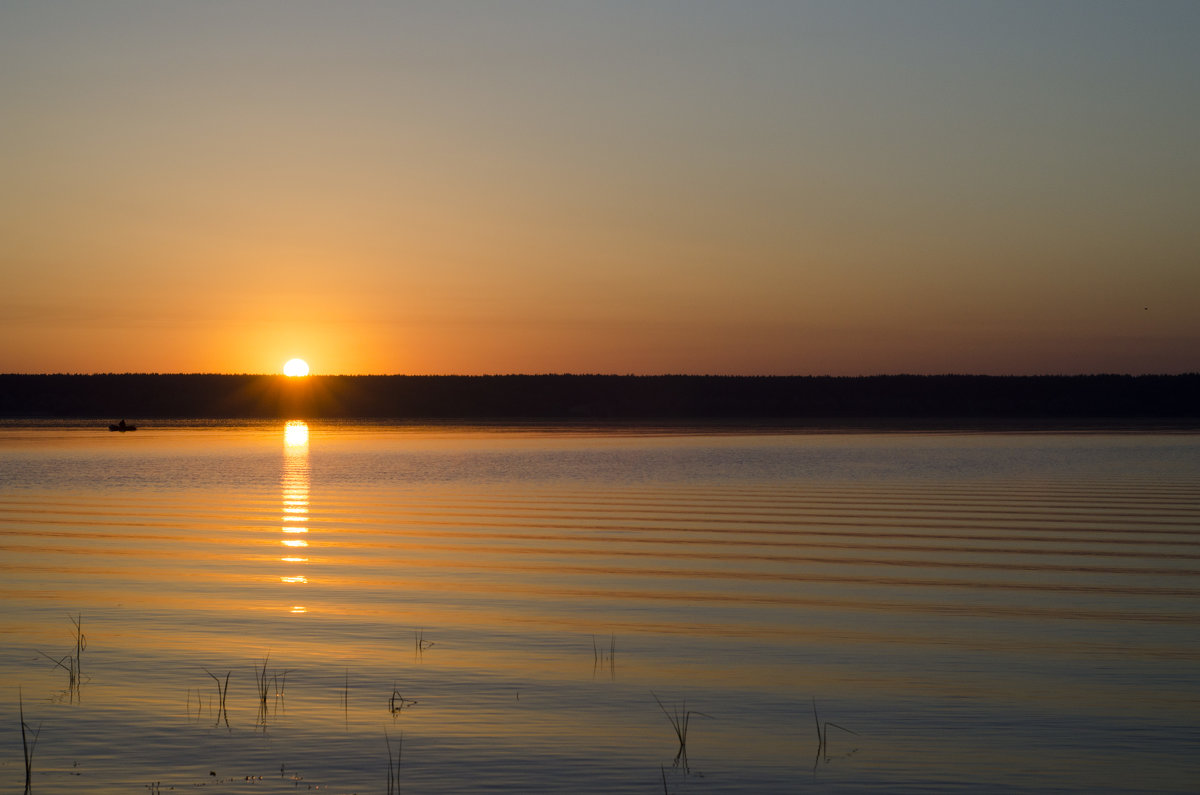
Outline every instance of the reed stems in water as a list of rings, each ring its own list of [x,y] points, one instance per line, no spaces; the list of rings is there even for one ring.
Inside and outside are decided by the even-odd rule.
[[[291,671],[291,669],[286,669],[281,672],[277,671],[273,672],[272,677],[272,681],[275,692],[275,698],[280,701],[283,700],[286,688],[286,677]]]
[[[77,670],[75,666],[75,659],[68,654],[57,660],[38,649],[37,652],[57,666],[62,668],[68,672],[69,678],[69,692],[74,693],[77,687],[78,679]]]
[[[268,708],[268,698],[273,688],[277,709],[283,701],[286,688],[286,676],[292,669],[277,670],[268,674],[269,651],[264,656],[261,665],[254,667],[259,707],[258,712],[259,722],[265,725]]]
[[[659,698],[652,692],[654,699],[673,727],[679,742],[679,748],[673,763],[673,767],[681,767],[687,770],[687,739],[689,724],[691,716],[696,715],[710,719],[714,716],[696,711],[687,710],[685,701],[675,707],[673,712],[668,710]]]
[[[615,634],[610,634],[610,642],[606,650],[598,646],[596,640],[596,635],[592,635],[594,662],[593,675],[603,667],[607,667],[611,677],[615,678]]]
[[[223,684],[221,679],[204,667],[205,672],[215,681],[218,690],[219,704],[217,724],[223,719],[227,727],[228,725],[228,718],[226,710],[226,697],[229,679],[231,671],[227,672]]]
[[[833,727],[843,731],[857,736],[858,733],[836,723],[826,721],[822,723],[818,714],[815,699],[813,695],[812,700],[813,714],[818,736],[818,758],[824,750],[827,754],[828,748],[828,728]]]
[[[347,666],[344,675],[344,685],[342,697],[343,704],[344,718],[345,722],[348,728],[348,709],[349,691],[348,668]]]
[[[393,715],[397,715],[406,707],[418,704],[417,700],[407,699],[402,696],[394,684],[393,691],[389,700],[389,709]]]
[[[257,691],[259,695],[260,709],[265,710],[267,703],[267,698],[269,690],[267,672],[267,665],[269,658],[269,650],[263,659],[261,669],[256,666],[254,670],[257,686]]]
[[[82,616],[80,612],[75,618],[69,617],[76,629],[75,675],[77,680],[81,678],[81,653],[86,647],[86,637],[82,631]]]
[[[402,756],[402,750],[403,734],[401,731],[398,742],[394,765],[393,762],[390,740],[385,729],[385,741],[388,751],[388,766],[387,795],[399,795],[400,791],[400,783],[399,778]]]
[[[37,650],[41,655],[68,672],[69,684],[67,692],[72,700],[78,695],[81,682],[81,666],[82,652],[86,647],[86,637],[82,631],[82,617],[81,613],[76,617],[68,616],[76,628],[75,637],[75,650],[73,655],[69,653],[58,659],[52,657],[44,652]]]
[[[594,633],[592,636],[594,657],[594,661],[598,664],[607,661],[610,665],[615,659],[615,634],[610,634],[610,642],[607,651],[598,647]]]
[[[19,718],[22,738],[25,773],[25,784],[24,791],[25,795],[29,795],[31,788],[32,758],[40,731],[41,725],[35,730],[28,726],[23,715],[23,698],[19,687],[18,691],[19,701]]]

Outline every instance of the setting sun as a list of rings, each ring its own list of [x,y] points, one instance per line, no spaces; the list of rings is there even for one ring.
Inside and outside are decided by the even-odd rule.
[[[302,359],[296,358],[288,361],[284,366],[283,371],[286,376],[293,377],[300,377],[309,375],[309,365]]]

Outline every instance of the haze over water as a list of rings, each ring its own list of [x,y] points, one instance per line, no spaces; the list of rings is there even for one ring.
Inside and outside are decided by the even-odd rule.
[[[0,774],[12,790],[23,782],[16,689],[28,724],[42,727],[33,762],[33,792],[129,792],[152,783],[207,792],[386,792],[390,740],[403,792],[770,792],[940,789],[946,791],[1195,791],[1200,733],[1200,437],[1190,433],[779,433],[718,430],[419,427],[283,422],[227,425],[176,423],[126,434],[60,425],[0,425],[0,717],[10,738],[0,745]],[[85,643],[74,688],[59,661],[76,652],[71,616],[81,616]],[[657,699],[671,713],[692,711],[685,755]],[[267,698],[256,692],[256,671],[266,670]],[[826,734],[821,746],[814,725],[814,701]],[[229,674],[225,710],[215,682]]]

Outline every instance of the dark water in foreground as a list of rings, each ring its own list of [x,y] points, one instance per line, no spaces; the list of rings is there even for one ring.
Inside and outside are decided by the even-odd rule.
[[[390,740],[401,792],[574,792],[1197,791],[1200,776],[1200,434],[807,434],[439,428],[277,424],[149,427],[124,436],[88,428],[0,426],[0,789],[19,792],[24,782],[17,688],[29,727],[40,728],[31,782],[36,793],[169,791],[387,793]],[[684,759],[675,731],[655,698],[674,716],[691,712]],[[79,616],[86,641],[74,686],[75,626]],[[229,675],[224,713],[217,682]]]

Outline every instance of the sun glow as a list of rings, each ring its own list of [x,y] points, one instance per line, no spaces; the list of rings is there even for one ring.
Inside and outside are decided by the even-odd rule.
[[[286,376],[293,377],[301,377],[309,375],[309,365],[303,359],[295,358],[285,363],[283,371]]]

